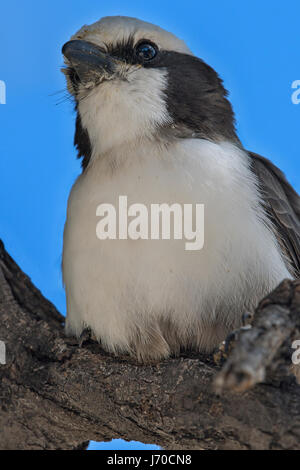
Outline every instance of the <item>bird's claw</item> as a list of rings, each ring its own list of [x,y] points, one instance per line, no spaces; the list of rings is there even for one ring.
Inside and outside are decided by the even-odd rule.
[[[79,340],[79,348],[82,348],[83,344],[90,341],[92,338],[92,334],[90,328],[84,328],[84,329],[80,335]]]

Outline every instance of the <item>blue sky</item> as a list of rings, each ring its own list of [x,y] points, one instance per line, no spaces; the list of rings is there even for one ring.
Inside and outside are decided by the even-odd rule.
[[[65,314],[65,300],[60,271],[63,229],[68,193],[80,170],[73,147],[74,115],[72,104],[67,101],[57,104],[65,94],[58,92],[66,87],[60,69],[62,65],[61,47],[75,31],[85,23],[91,23],[103,16],[116,14],[136,17],[158,24],[185,39],[191,50],[216,69],[224,80],[236,113],[239,135],[245,147],[268,157],[282,169],[296,189],[300,191],[299,127],[300,121],[300,106],[292,103],[292,82],[300,80],[299,59],[299,31],[300,3],[296,1],[227,0],[203,1],[124,1],[104,2],[92,0],[54,0],[42,2],[35,0],[11,0],[0,5],[0,40],[1,46],[0,79],[5,81],[7,89],[6,105],[0,104],[0,198],[1,212],[0,235],[10,253],[41,291]],[[133,443],[131,448],[137,448],[139,444]]]

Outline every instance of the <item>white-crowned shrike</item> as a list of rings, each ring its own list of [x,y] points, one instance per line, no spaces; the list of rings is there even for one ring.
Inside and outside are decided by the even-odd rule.
[[[64,235],[63,274],[67,299],[66,332],[79,337],[87,327],[106,350],[118,354],[128,353],[141,361],[158,360],[185,349],[211,351],[230,331],[240,325],[243,312],[253,310],[259,300],[284,279],[298,276],[300,271],[300,199],[279,170],[269,160],[245,150],[236,134],[234,114],[221,80],[215,71],[202,60],[194,56],[182,40],[156,26],[133,18],[121,17],[107,17],[89,26],[83,26],[63,47],[68,90],[74,98],[77,112],[75,142],[83,169],[70,194]],[[109,203],[117,207],[120,195],[126,195],[130,204],[140,203],[149,208],[151,204],[204,204],[204,247],[197,251],[184,250],[184,240],[144,239],[115,239],[99,240],[96,235],[98,204]]]

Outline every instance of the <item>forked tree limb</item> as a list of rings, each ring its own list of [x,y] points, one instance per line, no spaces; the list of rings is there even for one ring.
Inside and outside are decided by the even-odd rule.
[[[238,331],[238,339],[228,360],[220,373],[214,379],[216,391],[228,390],[242,392],[265,380],[267,375],[272,376],[273,380],[288,374],[291,369],[298,379],[300,366],[295,368],[292,364],[293,351],[291,346],[296,339],[300,340],[300,280],[292,282],[287,279],[265,298],[260,303],[251,322],[251,328]]]
[[[257,345],[257,360],[250,360],[254,378],[243,393],[233,393],[230,389],[220,395],[215,393],[213,383],[220,370],[211,357],[196,355],[186,355],[151,365],[139,365],[125,358],[116,358],[104,353],[96,343],[89,343],[80,348],[74,340],[65,338],[63,330],[64,319],[33,285],[1,245],[0,250],[0,340],[5,341],[7,352],[6,365],[0,365],[0,449],[73,449],[84,448],[89,440],[103,441],[118,438],[156,444],[168,449],[300,449],[300,387],[292,377],[273,380],[248,388],[257,381],[256,374],[259,367],[268,369],[284,344],[295,335],[295,319],[299,313],[299,283],[288,282],[260,305],[258,316],[253,323],[251,337],[242,340],[245,347],[238,342],[235,350],[241,354],[241,364],[245,364],[249,353],[251,358]],[[219,379],[219,389],[230,388],[230,384],[239,384],[239,358],[234,351]],[[270,318],[270,327],[277,339],[273,341],[261,325],[265,310]],[[287,321],[274,326],[271,312]]]

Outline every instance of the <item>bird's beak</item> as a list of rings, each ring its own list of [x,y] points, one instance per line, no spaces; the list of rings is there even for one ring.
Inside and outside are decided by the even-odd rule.
[[[83,85],[100,82],[104,78],[108,78],[115,73],[117,66],[117,60],[112,57],[101,50],[101,48],[93,43],[82,40],[71,40],[64,45],[62,49],[63,54],[69,63],[75,70],[79,78]]]

